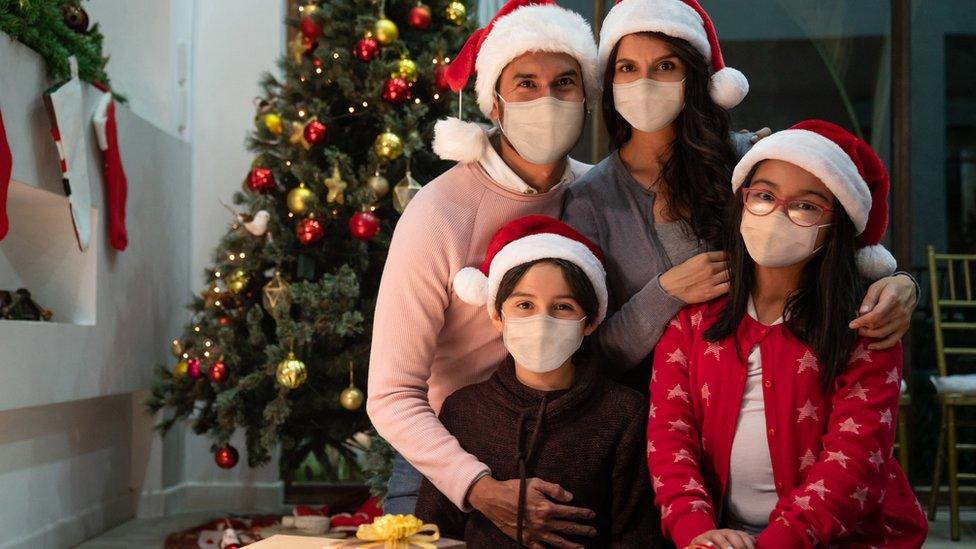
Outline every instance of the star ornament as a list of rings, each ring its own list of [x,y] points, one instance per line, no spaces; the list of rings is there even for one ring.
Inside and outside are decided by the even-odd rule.
[[[304,137],[304,124],[296,121],[292,121],[288,139],[289,143],[296,146],[301,146],[306,150],[310,149],[311,145]]]
[[[328,190],[327,197],[327,202],[331,204],[332,203],[344,204],[344,190],[348,187],[348,183],[342,179],[341,173],[337,165],[333,165],[332,173],[330,177],[324,180],[324,184]]]

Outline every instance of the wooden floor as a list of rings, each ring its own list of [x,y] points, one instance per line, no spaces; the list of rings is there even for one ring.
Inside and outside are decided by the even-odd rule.
[[[152,519],[136,519],[125,523],[97,537],[78,546],[77,549],[117,549],[138,547],[144,549],[162,549],[166,537],[169,533],[190,528],[211,519],[222,517],[222,513],[192,513]],[[976,509],[969,509],[963,512],[962,539],[958,542],[950,542],[947,510],[940,509],[938,520],[930,524],[930,536],[924,547],[928,549],[965,549],[976,547]]]

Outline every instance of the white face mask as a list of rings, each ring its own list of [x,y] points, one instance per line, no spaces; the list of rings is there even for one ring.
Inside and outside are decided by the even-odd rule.
[[[683,108],[684,104],[684,80],[677,82],[662,82],[646,78],[623,84],[613,84],[614,105],[616,110],[633,128],[645,132],[654,132],[667,126],[675,120]]]
[[[783,211],[777,210],[765,216],[757,216],[744,208],[740,231],[749,254],[757,264],[772,268],[794,265],[815,254],[821,247],[815,247],[820,228],[830,226],[830,224],[801,227],[793,223]]]
[[[520,366],[530,371],[541,374],[558,369],[578,350],[582,343],[585,318],[578,320],[556,319],[544,313],[534,316],[522,318],[504,318],[503,339],[505,346]]]
[[[498,99],[504,106],[502,118],[499,122],[499,127],[504,135],[521,157],[533,164],[552,164],[565,156],[580,138],[585,115],[584,101],[563,101],[550,96],[523,102],[507,102],[498,95]]]

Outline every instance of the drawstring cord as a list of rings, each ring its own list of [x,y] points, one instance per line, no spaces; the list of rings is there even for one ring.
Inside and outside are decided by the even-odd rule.
[[[517,428],[516,457],[518,461],[519,477],[519,490],[517,516],[516,538],[519,547],[523,547],[523,538],[527,482],[527,465],[532,459],[536,449],[547,404],[547,396],[544,394],[536,414],[535,423],[529,442],[527,451],[524,447],[524,426],[529,417],[527,413],[522,413],[519,418]]]

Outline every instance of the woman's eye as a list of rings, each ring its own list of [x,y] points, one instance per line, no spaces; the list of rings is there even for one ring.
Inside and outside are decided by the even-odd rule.
[[[662,62],[659,66],[659,70],[664,71],[669,71],[673,70],[677,67],[676,66],[673,62],[669,61],[664,61],[666,62]]]
[[[631,64],[624,64],[619,67],[619,71],[625,73],[635,72],[634,71],[634,66]]]

